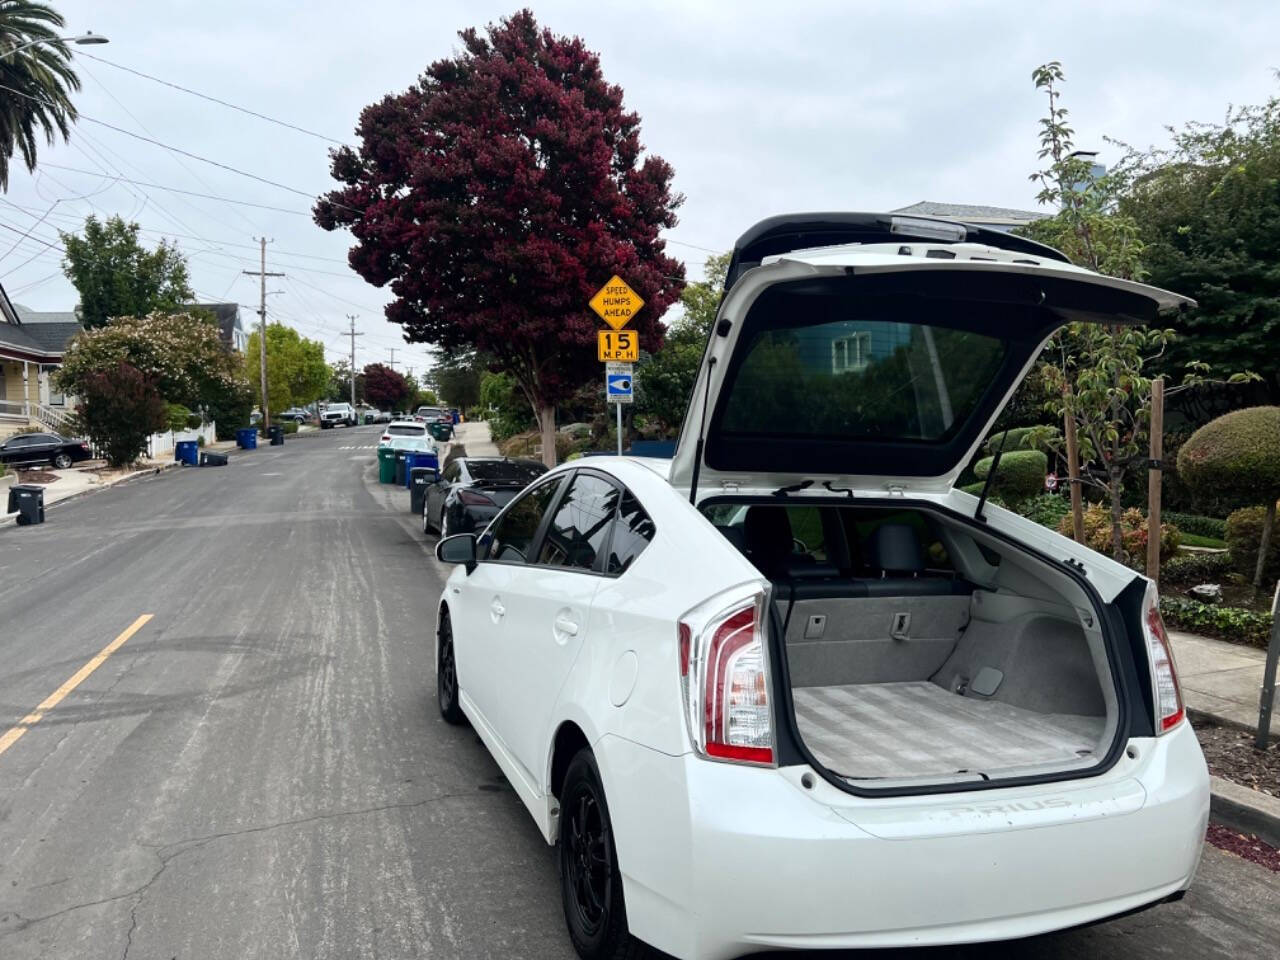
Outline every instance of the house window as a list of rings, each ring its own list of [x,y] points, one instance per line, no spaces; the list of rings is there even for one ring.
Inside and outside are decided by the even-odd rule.
[[[851,335],[839,338],[832,342],[832,372],[837,374],[851,372],[860,372],[866,369],[870,362],[871,336],[870,332],[858,332]]]
[[[54,386],[54,376],[59,368],[57,365],[43,365],[40,369],[40,374],[44,382],[44,390],[45,398],[41,401],[51,406],[65,406],[66,401],[65,394],[56,390]]]

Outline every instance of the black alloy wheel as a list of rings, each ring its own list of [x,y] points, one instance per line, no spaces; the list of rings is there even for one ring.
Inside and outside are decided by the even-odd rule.
[[[571,761],[561,792],[558,853],[563,907],[570,937],[576,951],[585,960],[620,960],[647,955],[648,950],[628,933],[620,872],[618,866],[611,821],[597,764],[591,751],[584,748]]]
[[[437,689],[438,705],[442,718],[451,725],[462,725],[466,719],[460,708],[458,682],[451,622],[448,612],[444,611],[441,615],[438,637]]]

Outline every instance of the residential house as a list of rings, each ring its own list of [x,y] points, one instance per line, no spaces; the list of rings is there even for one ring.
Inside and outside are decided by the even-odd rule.
[[[248,336],[242,324],[239,303],[208,303],[190,304],[191,308],[203,310],[213,315],[216,319],[224,346],[233,351],[244,353],[247,346]]]
[[[82,328],[75,314],[67,312],[41,312],[14,305],[0,285],[0,437],[27,428],[61,429],[66,427],[71,412],[67,399],[53,387],[51,376],[61,364],[67,344]]]

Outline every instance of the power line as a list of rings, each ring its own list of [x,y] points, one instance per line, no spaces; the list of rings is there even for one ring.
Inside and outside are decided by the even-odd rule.
[[[117,178],[110,175],[49,162],[43,160],[40,166],[107,179],[117,179],[121,182],[143,187],[195,197],[293,215],[311,217],[310,212],[247,201],[189,190],[121,177]]]
[[[77,51],[77,55],[84,56],[115,68],[214,103],[334,144],[345,145],[343,141],[328,136],[270,116],[191,89],[180,85],[82,51]]]

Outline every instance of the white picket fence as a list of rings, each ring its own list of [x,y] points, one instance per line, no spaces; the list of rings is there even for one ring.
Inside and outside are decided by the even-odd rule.
[[[151,435],[148,439],[147,453],[150,459],[162,459],[172,456],[176,448],[176,442],[196,440],[203,438],[206,445],[211,444],[216,440],[215,424],[210,422],[195,430],[175,431],[168,431]]]

